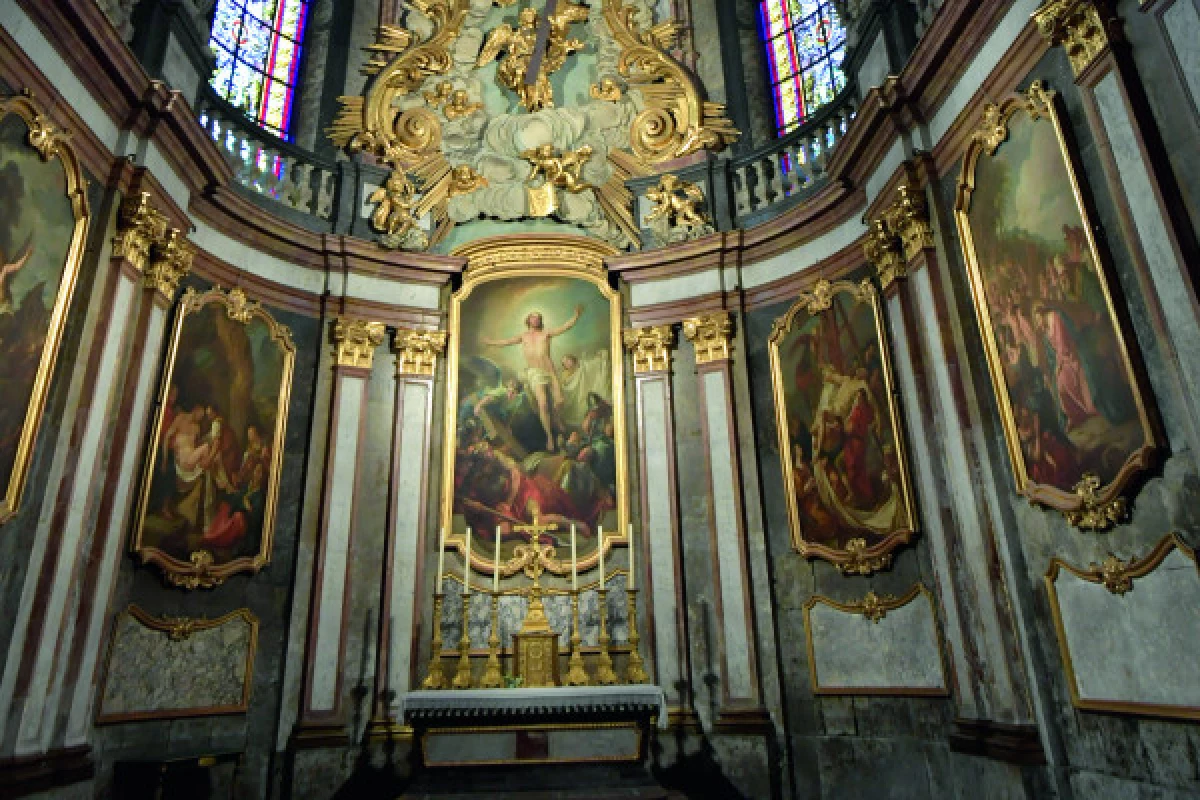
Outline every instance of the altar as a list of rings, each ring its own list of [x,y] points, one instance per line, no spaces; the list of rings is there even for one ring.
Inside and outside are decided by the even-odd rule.
[[[660,686],[632,685],[501,689],[427,690],[410,691],[398,698],[397,716],[412,728],[421,766],[430,768],[537,764],[639,763],[645,758],[647,738],[654,723],[663,728],[667,721],[666,697]]]

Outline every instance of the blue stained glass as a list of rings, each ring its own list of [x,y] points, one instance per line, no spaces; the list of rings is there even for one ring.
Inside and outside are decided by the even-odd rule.
[[[223,98],[242,109],[257,124],[266,130],[285,139],[291,139],[289,129],[307,16],[308,0],[216,0],[209,44],[216,57],[216,67],[209,83]]]
[[[842,67],[845,53],[846,32],[838,17],[831,0],[760,0],[760,34],[766,47],[772,92],[775,105],[777,134],[782,135],[803,123],[820,107],[832,101],[845,86],[846,80]]]

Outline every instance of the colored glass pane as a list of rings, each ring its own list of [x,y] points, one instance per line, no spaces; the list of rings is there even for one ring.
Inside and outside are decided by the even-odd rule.
[[[846,33],[830,0],[760,0],[760,34],[766,46],[769,74],[776,115],[777,132],[781,135],[803,123],[820,107],[830,102],[845,86],[846,80],[842,65],[845,53]]]
[[[244,111],[257,124],[277,136],[290,140],[290,121],[302,50],[308,0],[216,0],[209,44],[216,58],[216,67],[209,83],[221,96]]]

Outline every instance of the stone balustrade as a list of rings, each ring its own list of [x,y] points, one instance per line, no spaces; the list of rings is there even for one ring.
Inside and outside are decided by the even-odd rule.
[[[333,215],[339,174],[335,165],[260,129],[247,119],[243,113],[206,90],[200,99],[199,120],[234,169],[237,182],[244,188],[296,211],[329,222]]]

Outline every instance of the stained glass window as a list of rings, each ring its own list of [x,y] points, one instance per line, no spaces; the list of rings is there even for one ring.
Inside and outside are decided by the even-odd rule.
[[[770,78],[775,107],[777,132],[781,135],[800,125],[819,108],[829,102],[845,87],[846,79],[842,67],[845,51],[846,33],[830,0],[760,0],[760,34],[766,46]]]
[[[244,110],[253,121],[266,130],[285,139],[290,139],[289,128],[307,15],[308,0],[216,0],[209,45],[216,57],[216,69],[210,81],[213,88],[230,103]]]

